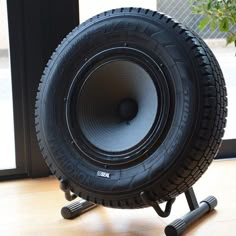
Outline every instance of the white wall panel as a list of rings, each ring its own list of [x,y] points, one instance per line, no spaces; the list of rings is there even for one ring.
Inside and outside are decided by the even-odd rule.
[[[81,0],[79,1],[80,5],[80,21],[82,22],[95,15],[104,11],[116,8],[125,7],[139,7],[146,8],[154,10],[156,10],[156,0],[107,0]]]

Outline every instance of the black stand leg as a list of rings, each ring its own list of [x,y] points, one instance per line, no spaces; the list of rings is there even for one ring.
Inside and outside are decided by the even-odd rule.
[[[201,201],[199,205],[198,204],[193,188],[190,188],[185,194],[190,210],[190,212],[178,219],[177,219],[170,224],[166,226],[165,231],[166,235],[169,236],[178,236],[182,234],[186,229],[190,225],[198,220],[204,215],[208,213],[214,209],[215,208],[217,204],[217,200],[214,196],[210,196],[205,199],[205,200]]]

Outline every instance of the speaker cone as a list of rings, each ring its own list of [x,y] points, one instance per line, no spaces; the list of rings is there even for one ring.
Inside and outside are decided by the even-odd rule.
[[[114,60],[106,63],[97,68],[89,75],[81,89],[77,104],[77,112],[78,122],[84,135],[89,142],[97,148],[107,152],[121,152],[130,149],[142,141],[151,129],[156,117],[158,109],[158,95],[152,79],[148,73],[139,65],[133,62],[125,60]]]

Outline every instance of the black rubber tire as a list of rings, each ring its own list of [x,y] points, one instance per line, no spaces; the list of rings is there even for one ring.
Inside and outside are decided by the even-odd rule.
[[[53,54],[44,71],[38,91],[35,110],[35,122],[37,136],[41,151],[52,172],[59,179],[65,179],[71,191],[83,198],[101,205],[117,208],[140,208],[145,206],[140,197],[140,192],[144,191],[148,193],[151,199],[163,202],[175,197],[185,191],[197,181],[207,169],[215,156],[220,146],[226,122],[227,106],[226,90],[223,76],[216,58],[206,44],[194,33],[169,17],[154,11],[137,8],[122,8],[105,12],[90,19],[73,30],[62,42]],[[170,104],[169,117],[162,133],[162,138],[158,140],[154,150],[148,151],[142,161],[118,168],[110,168],[106,165],[102,166],[83,157],[74,142],[68,130],[65,111],[68,91],[74,77],[87,60],[97,53],[106,50],[112,47],[125,47],[142,51],[156,62],[164,74],[168,84]],[[97,170],[110,174],[104,178],[97,175]]]

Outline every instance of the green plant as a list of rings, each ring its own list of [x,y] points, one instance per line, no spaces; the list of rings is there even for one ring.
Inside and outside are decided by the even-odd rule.
[[[213,32],[218,26],[219,31],[223,32],[227,32],[227,44],[232,43],[236,44],[236,0],[189,0],[192,2],[193,6],[192,11],[196,14],[200,14],[204,16],[204,18],[200,21],[199,26],[200,30],[204,29],[208,24]]]

